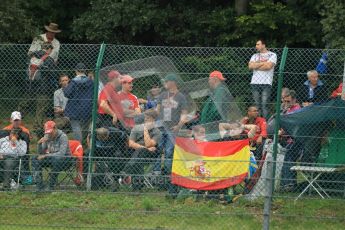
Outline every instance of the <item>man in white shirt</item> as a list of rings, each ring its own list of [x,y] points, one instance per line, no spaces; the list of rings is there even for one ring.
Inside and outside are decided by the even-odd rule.
[[[274,68],[277,62],[277,55],[272,52],[267,50],[265,41],[263,39],[259,39],[256,43],[256,49],[258,53],[253,54],[249,62],[248,67],[251,70],[253,70],[253,73],[251,81],[251,87],[254,101],[256,105],[260,110],[263,117],[267,118],[268,114],[267,104],[270,97],[273,79],[274,72]]]
[[[66,133],[70,132],[71,127],[70,126],[70,119],[64,116],[64,111],[68,101],[68,99],[64,94],[63,89],[67,87],[69,83],[70,79],[69,78],[66,74],[61,74],[59,78],[59,83],[61,87],[54,92],[54,120],[56,123],[58,128],[60,129]]]
[[[20,135],[21,129],[12,129],[9,135],[0,139],[0,163],[1,171],[3,171],[3,188],[7,190],[10,186],[10,181],[12,177],[14,172],[14,168],[18,165],[19,159],[19,157],[21,157],[25,155],[27,151],[27,144],[24,140],[20,139]]]
[[[66,74],[62,74],[59,79],[59,83],[61,87],[62,88],[60,88],[54,92],[54,109],[55,117],[59,117],[62,116],[68,100],[68,98],[66,98],[63,92],[63,89],[66,88],[70,80],[68,76]]]
[[[50,43],[53,47],[53,49],[49,56],[53,58],[55,63],[57,63],[59,52],[60,47],[60,43],[55,37],[56,33],[60,33],[62,31],[58,29],[58,24],[54,23],[50,23],[47,27],[47,25],[44,26],[46,30],[46,33],[37,36],[33,39],[32,43],[28,52],[28,55],[31,57],[35,51],[37,51],[41,50],[41,47],[43,43]]]

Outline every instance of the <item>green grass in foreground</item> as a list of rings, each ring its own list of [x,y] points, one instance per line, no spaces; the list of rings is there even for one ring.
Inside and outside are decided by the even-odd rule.
[[[250,202],[240,199],[236,204],[222,205],[212,201],[201,201],[197,202],[190,198],[183,200],[169,200],[164,198],[164,194],[147,194],[138,196],[109,193],[56,192],[52,193],[37,194],[26,192],[15,192],[13,193],[0,193],[0,229],[19,229],[23,228],[34,229],[51,229],[55,228],[68,229],[74,228],[79,229],[85,227],[90,229],[111,228],[126,228],[175,229],[262,229],[262,219],[263,201]],[[273,204],[271,225],[271,229],[343,229],[345,222],[344,200],[299,200],[296,204],[291,200],[276,199]]]

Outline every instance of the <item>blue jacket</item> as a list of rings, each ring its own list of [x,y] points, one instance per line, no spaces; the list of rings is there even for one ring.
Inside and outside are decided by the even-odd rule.
[[[299,98],[300,102],[307,102],[320,103],[326,101],[328,97],[327,94],[326,89],[323,82],[320,80],[319,79],[317,85],[314,89],[312,94],[310,94],[310,84],[309,80],[308,80],[304,82],[303,87],[299,94]]]
[[[79,120],[86,121],[90,119],[92,111],[93,89],[93,81],[84,75],[82,76],[78,76],[72,79],[66,88],[63,89],[64,95],[69,99],[65,108],[64,115],[74,120]]]

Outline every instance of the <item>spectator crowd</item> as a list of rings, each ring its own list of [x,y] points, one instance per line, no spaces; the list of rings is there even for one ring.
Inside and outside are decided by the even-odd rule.
[[[27,98],[19,103],[18,110],[10,115],[11,124],[2,129],[0,141],[0,167],[2,167],[2,188],[6,190],[11,188],[12,179],[24,185],[35,184],[38,191],[54,190],[58,184],[59,173],[70,168],[76,168],[77,176],[73,181],[79,186],[84,185],[85,176],[89,167],[85,158],[90,150],[94,149],[94,164],[91,170],[95,175],[91,180],[93,189],[109,187],[116,191],[120,185],[128,185],[135,191],[140,191],[146,186],[156,186],[160,189],[167,190],[169,196],[175,197],[182,189],[171,183],[170,178],[172,167],[175,141],[176,137],[182,135],[200,142],[220,140],[224,141],[248,138],[251,152],[257,162],[262,161],[265,142],[273,136],[267,130],[275,117],[270,108],[274,70],[277,63],[277,55],[266,47],[266,42],[260,38],[256,43],[256,53],[249,59],[248,67],[253,73],[249,87],[252,93],[252,103],[246,109],[246,113],[242,114],[226,84],[226,78],[220,70],[211,70],[208,77],[209,93],[197,112],[192,110],[189,94],[181,90],[183,82],[177,73],[166,73],[163,80],[163,85],[159,82],[154,82],[148,92],[147,98],[138,98],[133,92],[136,87],[136,79],[128,73],[113,69],[107,70],[104,76],[106,80],[101,84],[97,101],[98,108],[96,122],[92,122],[92,110],[95,90],[94,74],[82,62],[75,65],[73,78],[62,72],[57,80],[61,88],[56,88],[54,82],[61,44],[55,37],[61,31],[56,23],[50,23],[46,28],[46,33],[35,37],[28,52],[29,64],[27,73],[28,83]],[[342,84],[329,95],[316,69],[306,72],[307,79],[299,89],[284,88],[281,97],[282,101],[280,113],[286,115],[295,113],[306,108],[341,96]],[[312,137],[303,142],[280,128],[279,133],[279,142],[287,150],[283,164],[281,186],[282,190],[291,191],[296,187],[296,174],[289,169],[299,160],[311,163],[316,162],[321,148],[321,138]],[[23,124],[22,119],[31,108],[35,108],[33,134]],[[37,154],[30,157],[30,143],[35,135],[37,139]],[[50,168],[48,183],[44,183],[43,168]],[[49,101],[53,101],[52,113],[47,115],[46,108],[51,106]],[[23,173],[18,177],[18,167]],[[83,148],[83,152],[78,152],[77,148]],[[209,194],[227,194],[222,192]],[[92,139],[93,130],[95,134]]]

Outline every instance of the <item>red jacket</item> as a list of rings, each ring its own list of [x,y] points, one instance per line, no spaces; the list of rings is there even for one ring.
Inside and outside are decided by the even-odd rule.
[[[331,98],[335,98],[339,96],[338,93],[342,93],[343,82],[342,84],[341,82],[337,89],[334,90],[331,95]]]
[[[243,124],[254,124],[258,127],[256,133],[256,135],[250,140],[255,141],[260,137],[258,136],[263,136],[261,137],[266,138],[267,136],[267,126],[266,119],[261,117],[257,117],[254,121],[253,123],[249,123],[249,120],[243,121]],[[247,133],[248,133],[248,131],[244,131]]]

